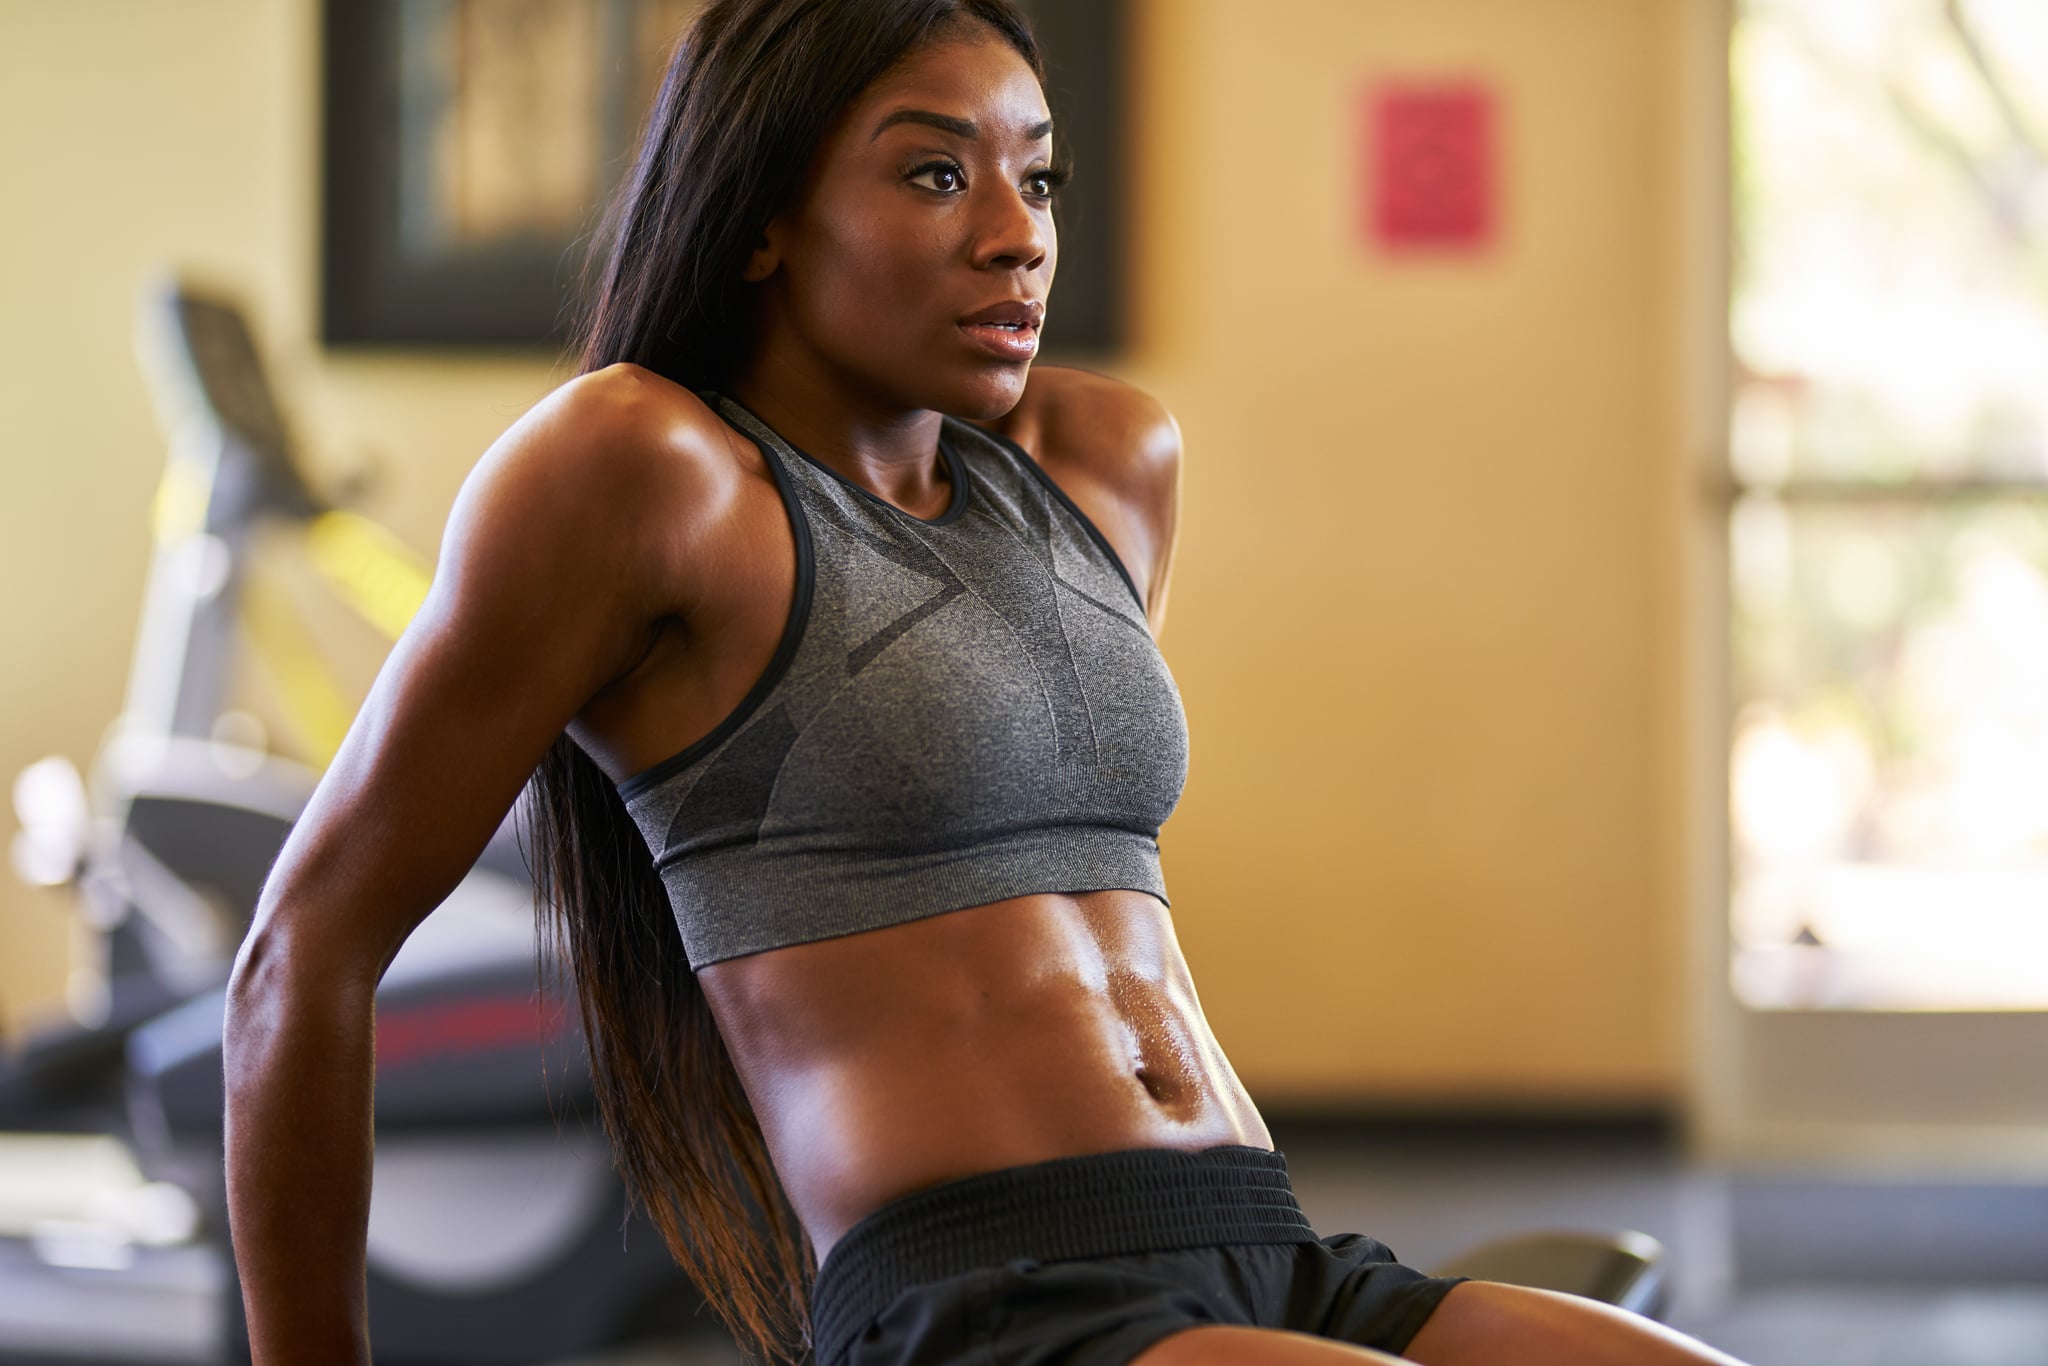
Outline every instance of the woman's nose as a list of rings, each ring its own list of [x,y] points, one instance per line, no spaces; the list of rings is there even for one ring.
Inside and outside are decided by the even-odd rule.
[[[978,230],[974,251],[975,265],[982,269],[1004,268],[1032,270],[1043,264],[1048,254],[1052,233],[1049,215],[1035,210],[1016,187],[1004,186],[993,192],[977,226]]]

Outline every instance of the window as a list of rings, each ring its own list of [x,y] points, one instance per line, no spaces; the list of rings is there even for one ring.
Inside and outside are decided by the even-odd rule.
[[[2048,1009],[2048,6],[2037,0],[1745,0],[1731,51],[1736,242],[1730,532],[1736,709],[1731,758],[1733,989],[1752,1008]]]

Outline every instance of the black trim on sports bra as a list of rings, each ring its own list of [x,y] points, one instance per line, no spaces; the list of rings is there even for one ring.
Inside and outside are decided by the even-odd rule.
[[[1050,476],[1032,455],[1011,439],[977,424],[977,429],[1014,452],[1021,462],[1077,520],[1086,532],[1107,557],[1130,591],[1142,614],[1147,613],[1147,606],[1121,558],[1097,526]]]
[[[685,767],[733,734],[756,710],[787,671],[796,654],[809,618],[815,577],[815,565],[809,519],[799,500],[793,481],[769,443],[757,441],[743,431],[738,433],[762,450],[791,524],[796,553],[796,580],[790,609],[779,643],[766,668],[737,706],[704,736],[668,758],[620,781],[615,788],[624,800]],[[715,412],[721,395],[707,391],[703,396]]]
[[[780,438],[805,461],[867,500],[915,523],[932,526],[946,525],[957,519],[965,511],[970,489],[966,463],[958,458],[946,441],[943,416],[937,452],[945,463],[952,486],[951,499],[947,507],[935,518],[921,518],[892,503],[819,460],[785,437]],[[757,414],[729,396],[723,396],[767,429],[774,430]]]

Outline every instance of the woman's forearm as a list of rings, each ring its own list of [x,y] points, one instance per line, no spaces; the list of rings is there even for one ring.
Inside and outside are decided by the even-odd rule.
[[[359,1366],[370,1361],[365,1296],[365,1246],[372,1168],[374,983],[351,982],[353,974],[309,971],[304,959],[254,934],[237,960],[228,995],[224,1050],[227,1187],[232,1238],[255,1366]]]

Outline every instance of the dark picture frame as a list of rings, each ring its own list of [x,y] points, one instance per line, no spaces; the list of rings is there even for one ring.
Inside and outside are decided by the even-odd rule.
[[[575,103],[579,135],[555,162],[554,184],[531,196],[543,211],[526,213],[517,197],[460,185],[451,191],[444,169],[452,95],[446,73],[448,36],[472,0],[324,0],[320,309],[322,341],[332,347],[413,347],[559,351],[567,340],[583,258],[601,205],[626,165],[650,89],[645,69],[661,55],[646,42],[647,25],[676,10],[680,0],[581,0],[598,14],[595,39],[577,50],[548,49],[548,87],[589,95]],[[1023,0],[1048,58],[1048,102],[1075,173],[1059,204],[1060,260],[1044,338],[1048,353],[1113,354],[1124,340],[1125,100],[1125,0]],[[571,203],[563,184],[589,187]],[[476,114],[465,107],[466,131],[473,134]],[[513,169],[535,175],[524,159]]]

